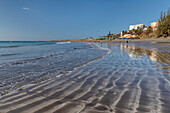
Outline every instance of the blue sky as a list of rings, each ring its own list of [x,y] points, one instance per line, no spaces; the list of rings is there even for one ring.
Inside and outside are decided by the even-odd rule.
[[[157,21],[161,11],[167,11],[170,6],[170,0],[0,0],[0,40],[51,40],[74,39],[83,39],[91,36],[94,37],[106,35],[110,29],[111,33],[119,33],[123,30],[128,30],[128,26],[132,24],[143,24],[150,25],[150,22]]]

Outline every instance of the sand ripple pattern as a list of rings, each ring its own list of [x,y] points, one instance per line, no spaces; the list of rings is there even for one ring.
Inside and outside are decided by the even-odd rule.
[[[157,61],[153,61],[153,60],[150,56],[146,55],[146,51],[142,50],[145,54],[144,56],[140,56],[132,53],[131,49],[122,47],[112,46],[108,47],[113,51],[108,55],[104,57],[105,58],[90,63],[78,68],[71,72],[66,74],[63,76],[56,78],[37,84],[31,84],[22,88],[18,91],[13,92],[0,98],[0,113],[170,113],[170,77],[169,73],[170,67],[169,63],[170,59],[162,55],[165,54],[157,52],[153,54],[156,55]]]

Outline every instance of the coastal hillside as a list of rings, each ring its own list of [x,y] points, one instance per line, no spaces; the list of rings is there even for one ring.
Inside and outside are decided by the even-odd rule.
[[[148,26],[146,31],[145,31],[142,33],[141,34],[142,37],[145,38],[150,38],[157,37],[155,38],[165,37],[165,38],[169,36],[170,36],[170,7],[167,12],[167,15],[165,12],[161,11],[160,16],[158,20],[158,24],[156,30],[153,30],[151,26]]]

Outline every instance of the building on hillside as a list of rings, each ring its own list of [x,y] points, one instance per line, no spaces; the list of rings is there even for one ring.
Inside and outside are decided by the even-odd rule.
[[[124,37],[132,37],[132,35],[130,34],[125,34]]]
[[[124,34],[122,33],[124,32],[121,32],[121,36],[122,38]]]
[[[119,37],[119,39],[135,39],[133,38],[138,37],[138,35],[126,34],[122,35],[124,36]]]
[[[154,30],[156,30],[158,26],[159,22],[152,22],[151,24],[151,28]]]
[[[148,30],[147,29],[147,27],[142,30],[144,31]]]
[[[137,29],[139,27],[143,29],[145,28],[145,24],[137,24],[135,25],[131,25],[129,26],[129,30]]]

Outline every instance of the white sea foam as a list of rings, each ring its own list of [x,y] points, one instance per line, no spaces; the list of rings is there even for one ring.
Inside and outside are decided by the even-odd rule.
[[[72,42],[69,41],[67,42],[58,42],[55,44],[67,44]]]
[[[95,46],[103,50],[106,50],[107,51],[106,55],[108,55],[112,52],[111,49],[110,49],[106,47],[102,47],[96,44],[93,44],[93,46]],[[90,44],[91,44],[91,43],[90,42]]]

